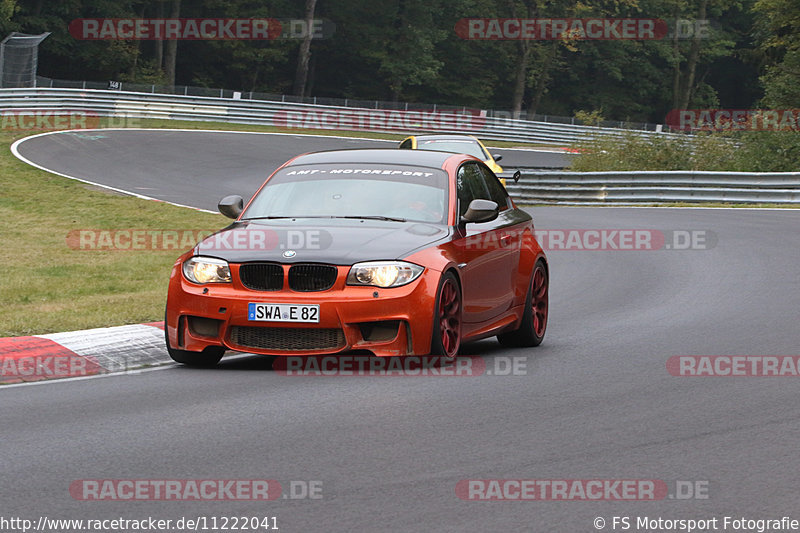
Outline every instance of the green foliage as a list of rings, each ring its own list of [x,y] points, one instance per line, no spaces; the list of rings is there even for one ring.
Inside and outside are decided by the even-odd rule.
[[[642,136],[632,132],[626,134],[620,139],[588,140],[580,144],[580,155],[575,158],[570,168],[575,171],[691,170],[702,171],[781,172],[797,172],[800,168],[800,136],[796,131],[781,132],[753,132],[721,133],[673,136],[659,135]]]
[[[797,30],[800,26],[800,3],[795,0],[758,0],[754,6],[756,31],[766,67],[765,72],[761,79],[765,89],[765,96],[762,104],[767,107],[786,108],[800,107],[800,35]]]
[[[579,110],[575,112],[574,116],[581,124],[589,126],[599,126],[604,120],[603,113],[602,109],[598,109],[590,112],[589,111]]]
[[[666,114],[679,103],[692,107],[753,108],[764,95],[763,106],[796,108],[800,102],[800,3],[796,0],[604,0],[599,2],[556,0],[318,0],[316,16],[335,23],[336,30],[331,38],[312,41],[308,83],[310,95],[322,97],[413,101],[481,108],[510,109],[521,77],[522,111],[570,117],[576,110],[601,109],[611,120],[662,123]],[[156,18],[169,16],[171,0],[70,0],[62,3],[39,0],[0,0],[0,30],[32,33],[53,32],[40,46],[39,75],[63,79],[104,81],[109,79],[166,84],[164,51],[156,41],[81,41],[68,34],[69,22],[79,18]],[[272,41],[181,41],[177,48],[176,84],[284,94],[292,90],[300,39],[281,39]],[[712,22],[704,39],[604,40],[563,39],[558,41],[464,40],[453,29],[461,18],[578,18],[595,17],[664,19],[674,27],[676,18],[691,20],[703,15]],[[304,2],[296,0],[183,0],[180,15],[185,18],[297,18],[303,15]]]

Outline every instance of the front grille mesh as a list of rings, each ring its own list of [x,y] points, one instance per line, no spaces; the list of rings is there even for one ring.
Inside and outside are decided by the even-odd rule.
[[[302,292],[324,291],[331,288],[334,284],[336,280],[338,272],[336,267],[331,265],[307,264],[298,264],[290,267],[288,277],[289,286],[292,290]]]
[[[233,344],[244,347],[283,351],[330,350],[344,347],[345,339],[343,331],[337,328],[300,328],[233,326],[231,330],[230,339]]]
[[[239,276],[241,281],[244,286],[250,289],[264,291],[275,291],[283,289],[283,269],[281,265],[272,263],[249,263],[240,265],[239,272]]]

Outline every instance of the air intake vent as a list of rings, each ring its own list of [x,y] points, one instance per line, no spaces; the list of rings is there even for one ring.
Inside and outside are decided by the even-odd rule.
[[[264,291],[277,291],[283,289],[283,269],[281,265],[272,263],[249,263],[240,265],[239,272],[239,276],[241,281],[244,286],[250,289]]]
[[[331,288],[334,284],[336,280],[338,272],[337,268],[331,265],[309,264],[299,264],[291,266],[289,270],[288,279],[290,288],[295,291],[304,292],[323,291]]]
[[[233,326],[231,330],[230,339],[233,344],[244,347],[281,351],[332,350],[345,347],[345,338],[342,330],[335,328],[296,328]]]

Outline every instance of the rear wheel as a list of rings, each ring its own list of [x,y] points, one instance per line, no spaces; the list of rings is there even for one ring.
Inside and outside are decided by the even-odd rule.
[[[220,361],[225,352],[225,348],[220,346],[212,346],[206,347],[202,352],[196,352],[177,349],[171,347],[167,331],[166,320],[166,313],[165,315],[165,342],[168,353],[173,360],[188,366],[197,367],[213,367]]]
[[[431,353],[451,358],[455,358],[461,345],[462,305],[461,292],[454,274],[447,272],[442,276],[437,293],[435,305],[434,325],[431,346]]]
[[[538,346],[543,340],[546,330],[549,307],[549,280],[546,268],[543,261],[538,260],[533,271],[526,300],[525,308],[520,327],[514,331],[498,335],[498,340],[503,346],[514,347],[523,347]]]

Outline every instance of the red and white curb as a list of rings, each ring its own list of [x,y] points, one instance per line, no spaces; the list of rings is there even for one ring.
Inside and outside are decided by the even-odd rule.
[[[69,377],[81,377],[129,370],[146,366],[154,366],[172,362],[165,348],[163,322],[150,323],[30,336],[0,338],[0,383],[17,383]]]

